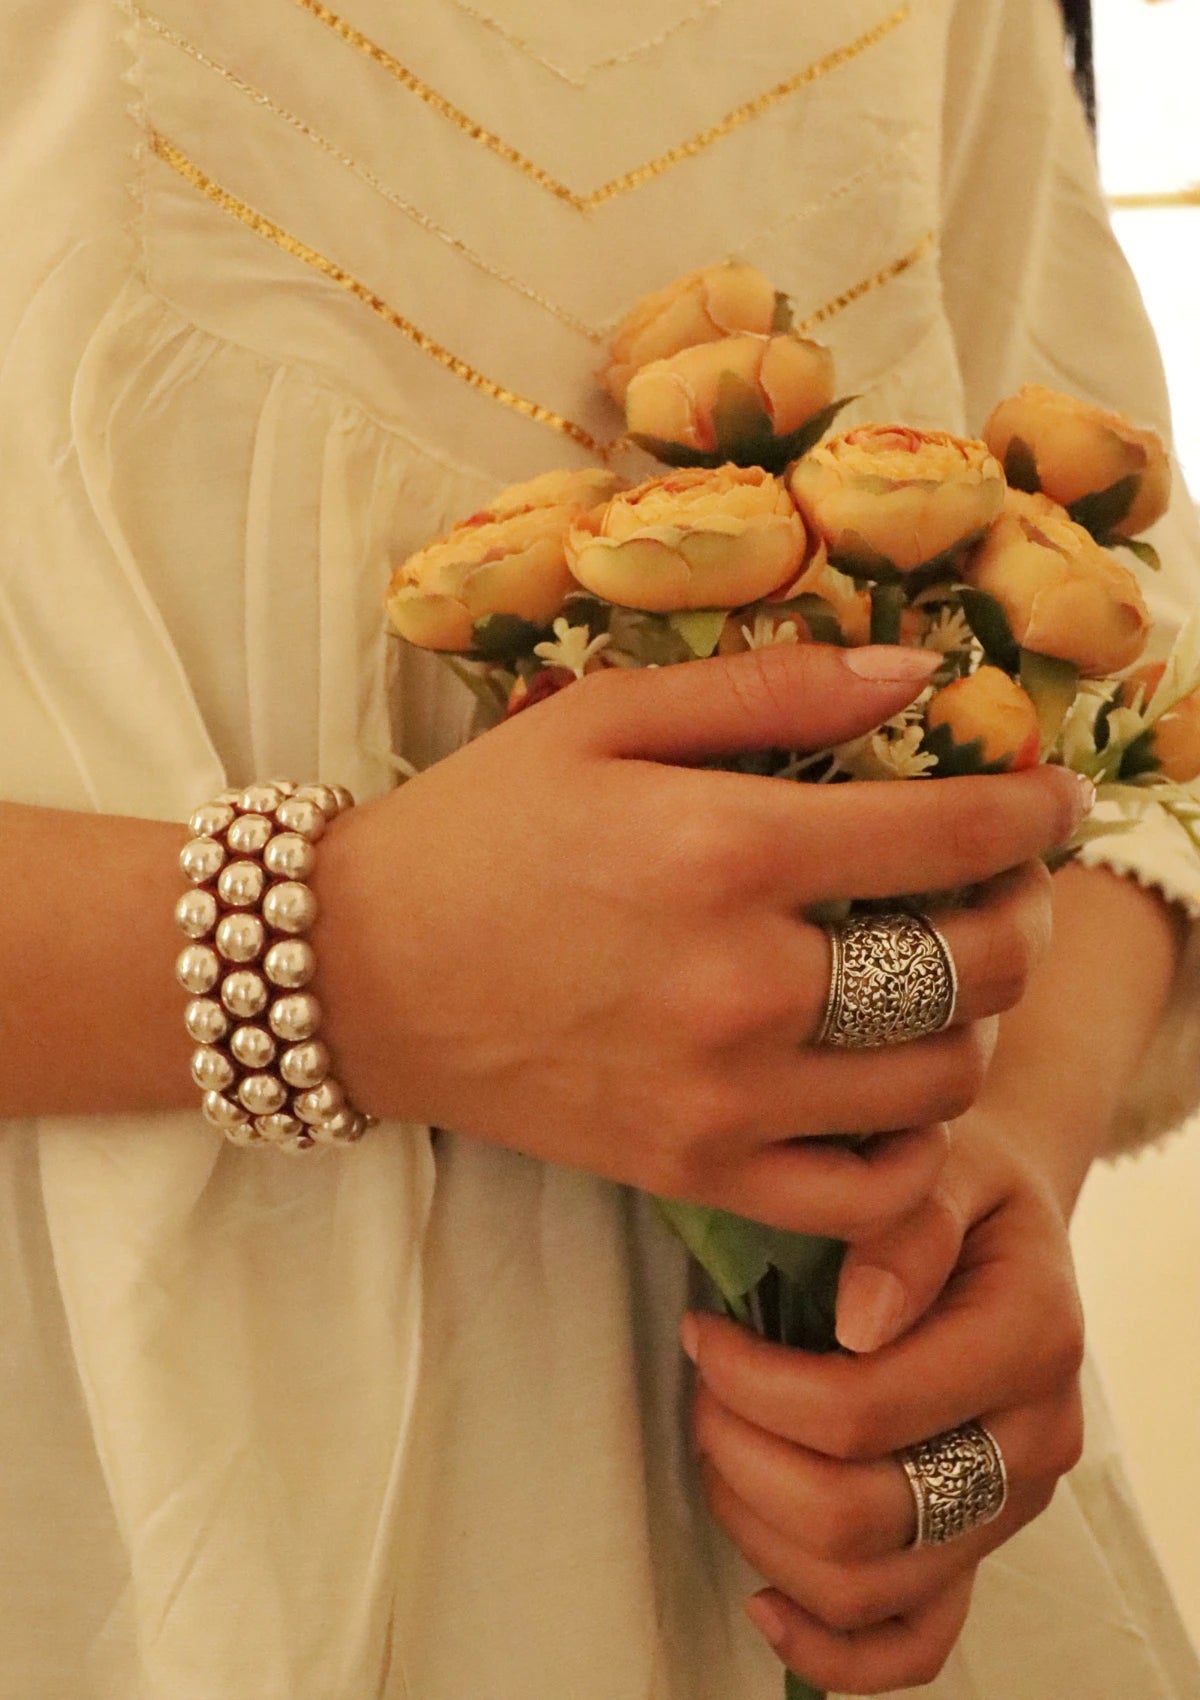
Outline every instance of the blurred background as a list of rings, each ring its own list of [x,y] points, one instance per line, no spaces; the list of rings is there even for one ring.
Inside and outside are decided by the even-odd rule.
[[[1076,1219],[1075,1242],[1090,1332],[1127,1450],[1134,1486],[1193,1638],[1200,1650],[1200,1232],[1200,1124],[1200,1119],[1162,1147],[1093,1172]],[[1176,449],[1194,497],[1200,493],[1200,0],[1094,0],[1100,163],[1116,232],[1138,280],[1162,348],[1172,400]]]

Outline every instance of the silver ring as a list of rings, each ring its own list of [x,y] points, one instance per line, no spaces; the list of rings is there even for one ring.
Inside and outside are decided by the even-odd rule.
[[[999,1444],[981,1422],[971,1421],[897,1453],[916,1503],[917,1529],[912,1549],[949,1542],[995,1519],[1003,1509],[1008,1495],[1007,1471]]]
[[[941,1031],[952,1021],[957,999],[957,977],[951,950],[937,927],[923,914],[902,911],[852,916],[838,925],[826,927],[832,950],[831,977],[824,1018],[816,1043],[838,1048],[869,1048],[916,1040]]]

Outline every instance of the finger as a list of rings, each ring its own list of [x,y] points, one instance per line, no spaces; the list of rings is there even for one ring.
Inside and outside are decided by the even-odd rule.
[[[1029,862],[975,889],[972,901],[962,907],[941,909],[931,916],[953,957],[958,988],[954,1018],[956,1025],[1012,1009],[1023,997],[1032,973],[1049,949],[1052,931],[1052,879],[1043,862]]]
[[[981,1412],[1003,1410],[1057,1394],[1073,1385],[1083,1358],[1083,1330],[1077,1297],[1049,1259],[1045,1276],[1014,1279],[1002,1256],[990,1259],[984,1251],[979,1266],[954,1282],[935,1310],[907,1335],[867,1357],[804,1354],[764,1341],[713,1315],[697,1317],[697,1368],[719,1401],[756,1425],[809,1448],[840,1459],[876,1459],[977,1417]]]
[[[803,1679],[823,1691],[863,1695],[923,1685],[934,1681],[949,1655],[967,1617],[974,1576],[958,1579],[945,1593],[908,1618],[895,1620],[857,1633],[845,1634],[830,1630],[782,1594],[772,1589],[756,1596],[747,1604],[747,1613],[787,1666]]]
[[[862,1238],[849,1247],[840,1272],[836,1308],[836,1328],[839,1344],[854,1353],[872,1353],[902,1335],[935,1301],[957,1265],[968,1224],[962,1202],[948,1187],[938,1186],[907,1216],[893,1222],[874,1236]]]
[[[1078,1462],[1084,1434],[1078,1388],[1012,1411],[986,1415],[986,1424],[1005,1460],[1008,1496],[1000,1515],[950,1542],[913,1549],[917,1510],[912,1487],[897,1458],[843,1464],[763,1431],[725,1408],[702,1383],[697,1388],[692,1416],[696,1447],[709,1472],[734,1499],[721,1502],[720,1519],[762,1574],[833,1624],[835,1589],[843,1589],[843,1610],[850,1611],[849,1589],[856,1589],[853,1627],[904,1610],[1003,1543],[1048,1505],[1058,1479]],[[762,1530],[754,1553],[739,1538],[738,1507],[771,1532],[772,1546]]]
[[[853,649],[807,644],[796,646],[771,646],[739,655],[650,670],[609,669],[586,678],[559,699],[562,712],[571,712],[591,747],[608,755],[677,762],[761,749],[816,750],[865,733],[906,706],[925,685],[940,660],[926,651],[886,646]]]
[[[944,1122],[877,1135],[850,1144],[821,1137],[792,1141],[700,1183],[705,1196],[694,1199],[773,1226],[850,1241],[879,1234],[881,1225],[914,1212],[933,1191],[949,1150],[949,1130]]]
[[[929,783],[885,783],[819,786],[767,786],[746,775],[711,776],[742,783],[749,807],[774,813],[776,855],[771,876],[783,899],[800,905],[843,898],[872,898],[964,888],[1035,859],[1068,839],[1090,808],[1090,784],[1064,768],[1042,766],[1019,773],[944,779]]]

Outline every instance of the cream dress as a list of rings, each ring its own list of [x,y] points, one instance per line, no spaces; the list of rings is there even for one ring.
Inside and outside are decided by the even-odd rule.
[[[1061,61],[1053,0],[559,0],[226,0],[3,0],[0,20],[0,796],[67,808],[179,818],[226,783],[283,772],[337,779],[368,796],[389,784],[391,743],[422,765],[464,737],[470,704],[439,666],[406,656],[389,713],[379,601],[389,564],[515,478],[595,459],[618,425],[592,381],[604,331],[641,292],[729,253],[763,266],[833,347],[859,415],[976,429],[994,398],[1028,377],[1163,418],[1163,393],[1136,293],[1108,235]],[[750,1584],[703,1509],[684,1439],[689,1384],[675,1338],[686,1267],[636,1200],[604,1184],[454,1138],[433,1152],[425,1129],[384,1126],[354,1150],[290,1161],[236,1151],[191,1114],[9,1124],[0,1139],[0,1697],[13,1700],[779,1700],[780,1669],[740,1613]],[[1200,1679],[1139,1527],[1100,1413],[1087,1457],[1044,1517],[985,1564],[966,1636],[930,1695],[945,1700],[1196,1700]],[[1104,853],[1200,911],[1196,863],[1170,826],[1152,820]],[[1129,1134],[1168,1124],[1191,1100],[1195,1067],[1179,1001]],[[1200,553],[1182,501],[1157,538],[1172,566],[1153,594],[1160,616],[1193,596]]]

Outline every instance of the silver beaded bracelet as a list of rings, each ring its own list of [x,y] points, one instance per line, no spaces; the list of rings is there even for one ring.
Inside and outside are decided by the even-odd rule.
[[[317,917],[317,900],[307,883],[315,863],[315,846],[329,822],[355,802],[344,787],[279,781],[226,791],[190,816],[191,838],[181,853],[180,865],[192,887],[176,904],[175,918],[189,942],[177,959],[176,977],[190,996],[184,1023],[195,1045],[190,1072],[203,1094],[202,1114],[234,1144],[297,1152],[317,1144],[338,1145],[358,1141],[372,1121],[349,1105],[332,1073],[328,1049],[318,1036],[322,1010],[308,987],[317,966],[308,935]]]

